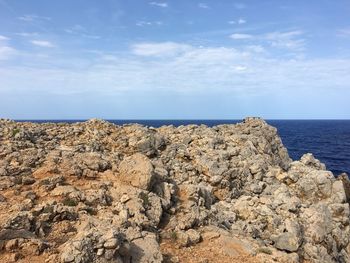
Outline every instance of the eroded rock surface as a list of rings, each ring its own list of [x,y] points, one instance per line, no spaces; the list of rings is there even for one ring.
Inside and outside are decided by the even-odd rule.
[[[258,118],[247,118],[241,123],[234,125],[221,125],[210,128],[204,125],[164,126],[156,129],[134,124],[119,126],[100,120],[71,124],[47,124],[20,123],[8,120],[0,120],[0,262],[73,262],[77,263],[98,262],[307,262],[350,262],[349,195],[350,184],[346,174],[337,178],[310,154],[305,154],[299,161],[291,161],[275,129]]]

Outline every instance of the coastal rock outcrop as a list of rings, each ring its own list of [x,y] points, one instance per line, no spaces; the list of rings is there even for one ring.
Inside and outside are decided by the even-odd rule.
[[[336,177],[318,160],[311,154],[306,154],[299,160],[291,160],[275,128],[258,118],[246,118],[243,122],[233,125],[219,125],[211,128],[204,125],[170,126],[154,128],[133,124],[118,126],[108,122],[95,119],[85,122],[71,124],[63,123],[35,123],[0,120],[0,262],[73,262],[77,263],[94,262],[313,262],[321,263],[350,262],[350,237],[349,180],[346,175]]]

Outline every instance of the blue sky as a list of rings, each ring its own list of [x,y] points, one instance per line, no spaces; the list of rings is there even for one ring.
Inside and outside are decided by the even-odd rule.
[[[172,0],[164,1],[122,0],[62,0],[58,1],[36,0],[0,0],[0,117],[19,119],[72,119],[76,118],[143,119],[235,119],[253,115],[271,119],[350,118],[350,0],[270,0],[213,1]]]

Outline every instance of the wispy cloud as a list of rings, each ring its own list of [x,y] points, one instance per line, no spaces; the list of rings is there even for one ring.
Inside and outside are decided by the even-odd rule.
[[[261,44],[266,45],[273,48],[279,49],[283,49],[288,50],[294,52],[301,52],[305,50],[306,41],[304,37],[303,38],[304,33],[298,29],[293,31],[277,32],[271,32],[263,34],[258,35],[254,35],[242,33],[235,33],[228,36],[232,39],[237,40],[250,40],[251,45],[256,46],[261,46]]]
[[[11,38],[5,37],[7,36],[0,35],[0,41],[6,41],[10,39]]]
[[[168,4],[165,2],[151,2],[148,4],[155,6],[164,8],[168,7]]]
[[[159,26],[163,25],[163,22],[161,21],[138,21],[136,24],[136,26],[141,26],[139,27],[148,26]]]
[[[228,21],[228,24],[234,25],[235,24],[239,24],[239,25],[247,23],[247,21],[245,19],[241,18],[240,18],[236,21],[237,20],[232,20]]]
[[[239,33],[235,33],[231,35],[230,34],[230,38],[234,39],[235,40],[241,40],[252,39],[253,37],[252,35],[248,34]]]
[[[13,56],[12,55],[16,53],[16,50],[13,48],[9,46],[2,46],[0,43],[0,60],[6,60]]]
[[[259,45],[248,45],[247,47],[246,45],[246,50],[250,52],[259,53],[261,53],[266,52],[265,48],[263,46]]]
[[[191,46],[186,44],[171,42],[163,42],[159,43],[142,43],[134,44],[132,47],[132,51],[135,55],[146,56],[164,56],[175,55],[188,50],[191,49]]]
[[[297,31],[279,32],[275,32],[269,33],[264,36],[264,39],[268,41],[272,47],[288,49],[296,51],[300,51],[304,49],[305,45],[305,40],[300,36],[304,35],[302,31],[296,30]]]
[[[204,9],[209,9],[210,8],[208,4],[204,3],[200,3],[199,2],[198,7]]]
[[[64,30],[67,33],[73,34],[83,32],[87,31],[86,30],[84,27],[78,24],[77,24],[73,26]]]
[[[337,30],[337,31],[336,35],[340,37],[350,37],[350,28],[343,28],[345,29],[341,29]]]
[[[34,45],[42,47],[51,48],[56,46],[52,43],[48,41],[42,40],[33,40],[30,42]]]
[[[238,65],[239,66],[234,66],[234,69],[237,71],[243,71],[247,70],[247,67],[246,66]]]
[[[81,36],[85,38],[88,38],[96,40],[103,38],[100,36],[96,35],[82,34]]]
[[[24,21],[29,22],[37,20],[44,20],[48,21],[52,19],[51,17],[41,16],[40,16],[33,14],[28,14],[18,17],[18,19]]]
[[[91,34],[89,32],[86,28],[78,24],[77,24],[73,26],[64,30],[66,33],[74,35],[77,35],[81,37],[93,39],[100,39],[101,37],[97,35]]]
[[[11,58],[16,52],[16,50],[12,47],[9,44],[9,42],[10,38],[2,35],[0,35],[0,61],[2,60],[6,60]]]
[[[22,32],[18,33],[14,33],[17,35],[23,37],[37,37],[39,34],[40,33],[32,32],[33,33],[25,32]]]
[[[238,24],[245,24],[247,21],[244,19],[240,18],[238,21]]]
[[[0,92],[22,92],[26,91],[50,94],[96,94],[96,87],[104,87],[99,91],[99,95],[104,94],[133,93],[153,91],[160,91],[190,94],[199,94],[205,89],[207,94],[230,94],[235,97],[251,95],[258,96],[265,93],[278,94],[286,90],[293,94],[299,90],[314,92],[323,89],[341,89],[345,91],[348,87],[343,83],[350,83],[350,76],[345,69],[350,68],[350,60],[325,59],[313,60],[302,59],[294,60],[272,57],[264,53],[255,53],[244,47],[240,49],[216,47],[197,47],[183,43],[171,42],[159,43],[136,43],[130,47],[133,55],[111,54],[104,52],[96,55],[96,62],[83,68],[79,60],[74,67],[66,67],[74,63],[74,59],[67,57],[56,65],[52,66],[52,58],[46,58],[51,62],[47,63],[40,61],[36,66],[29,69],[20,65],[13,68],[0,68],[0,74],[3,88]],[[47,83],[52,83],[48,89]],[[61,62],[64,66],[60,67]]]

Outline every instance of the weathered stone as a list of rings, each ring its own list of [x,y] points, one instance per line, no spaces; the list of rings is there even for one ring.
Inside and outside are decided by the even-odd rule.
[[[132,260],[136,262],[144,263],[149,262],[159,263],[163,262],[163,257],[161,251],[160,253],[159,245],[155,238],[149,237],[144,237],[146,238],[142,238],[136,239],[131,242],[130,255],[132,256]]]
[[[26,185],[30,185],[34,183],[35,183],[35,179],[32,177],[26,177],[28,176],[22,178],[22,184]]]
[[[186,231],[187,236],[188,234],[189,242],[191,245],[199,243],[201,241],[201,237],[200,233],[193,229],[191,229],[189,230]]]
[[[189,235],[186,232],[182,231],[178,231],[177,233],[176,231],[176,240],[180,247],[187,247],[190,243]]]
[[[309,153],[299,160],[292,162],[275,129],[259,118],[248,118],[242,123],[209,127],[204,125],[168,126],[157,128],[145,127],[136,124],[119,126],[98,120],[72,124],[35,124],[0,120],[0,207],[4,212],[0,217],[0,248],[25,254],[25,260],[30,262],[35,254],[50,262],[104,263],[111,262],[161,262],[163,257],[159,247],[161,241],[164,254],[173,253],[168,248],[175,244],[172,249],[179,250],[177,261],[182,261],[182,254],[191,251],[195,256],[206,245],[213,254],[217,252],[229,262],[231,257],[239,257],[243,252],[254,260],[258,248],[266,248],[256,255],[257,260],[286,263],[304,261],[321,263],[350,262],[350,183],[345,175],[337,178]],[[7,253],[0,253],[0,261],[8,261]],[[41,240],[52,240],[53,249],[47,249],[49,245]],[[199,259],[186,258],[187,262]],[[195,246],[203,238],[204,242]]]
[[[120,199],[121,204],[122,203],[125,203],[130,200],[130,197],[128,195],[124,194]]]
[[[277,237],[275,241],[275,247],[279,249],[284,250],[291,252],[293,252],[297,251],[299,247],[299,243],[298,239],[294,234],[290,233],[283,233]]]
[[[153,166],[149,159],[145,156],[141,154],[137,153],[129,157],[127,157],[119,164],[119,176],[121,181],[129,184],[135,187],[146,190],[150,189],[154,172]]]
[[[74,262],[75,258],[75,255],[71,253],[69,252],[71,251],[67,251],[67,252],[62,253],[61,258],[62,262],[67,263]]]
[[[7,242],[5,246],[5,248],[8,252],[9,251],[16,249],[18,246],[18,239],[14,239],[7,241]]]
[[[103,246],[105,247],[103,248],[110,249],[114,249],[118,247],[119,246],[119,242],[118,239],[114,238],[112,238],[106,241],[105,242]]]
[[[308,154],[304,154],[301,158],[300,161],[304,164],[308,166],[311,166],[316,168],[320,170],[325,170],[325,165],[315,158],[311,153],[306,153]]]

